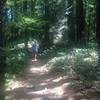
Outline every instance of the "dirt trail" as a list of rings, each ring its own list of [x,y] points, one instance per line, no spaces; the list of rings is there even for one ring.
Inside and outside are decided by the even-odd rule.
[[[28,63],[28,67],[26,69],[24,73],[21,74],[19,78],[14,80],[10,85],[6,92],[7,92],[6,100],[100,100],[100,99],[96,99],[96,98],[97,97],[91,98],[87,96],[83,96],[80,92],[76,91],[78,92],[72,90],[70,86],[70,81],[65,76],[57,74],[58,73],[50,73],[46,66],[46,62],[43,60],[39,60],[35,62],[32,62],[31,59]]]

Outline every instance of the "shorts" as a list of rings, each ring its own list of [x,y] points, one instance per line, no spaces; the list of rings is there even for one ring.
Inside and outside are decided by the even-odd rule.
[[[32,49],[33,54],[34,53],[38,53],[38,50]]]

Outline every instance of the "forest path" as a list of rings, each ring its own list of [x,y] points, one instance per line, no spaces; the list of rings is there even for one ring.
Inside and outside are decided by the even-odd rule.
[[[90,97],[84,96],[78,91],[73,91],[73,89],[71,89],[70,85],[70,81],[66,76],[56,73],[52,73],[48,71],[50,70],[46,67],[47,63],[45,60],[40,60],[32,62],[33,61],[29,60],[28,65],[24,73],[21,74],[19,78],[16,79],[12,82],[7,90],[7,95],[5,100],[95,100],[94,98],[90,99],[88,98]],[[96,100],[100,100],[100,99],[96,99]]]

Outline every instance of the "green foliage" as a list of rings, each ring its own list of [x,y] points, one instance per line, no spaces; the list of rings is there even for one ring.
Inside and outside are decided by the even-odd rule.
[[[48,62],[49,66],[50,68],[51,66],[51,71],[58,72],[65,73],[69,70],[68,69],[66,66],[66,59],[65,61],[66,57],[67,56],[62,56],[60,57],[56,57],[52,59]]]
[[[47,58],[50,59],[50,58],[55,56],[57,52],[56,53],[56,48],[54,44],[53,46],[45,50],[41,53],[41,55],[43,58]]]
[[[82,49],[74,48],[72,51],[70,48],[70,52],[66,51],[67,52],[58,52],[56,56],[57,57],[55,57],[51,59],[50,60],[48,63],[48,64],[51,69],[51,71],[53,71],[65,73],[65,74],[79,77],[80,81],[85,85],[89,85],[94,83],[94,82],[100,78],[99,75],[100,77],[100,69],[98,66],[97,68],[98,56],[97,51],[94,49]],[[60,56],[57,55],[61,54],[60,55]]]
[[[33,0],[7,0],[6,7],[6,8],[10,10],[10,14],[11,18],[10,20],[8,15],[7,17],[8,17],[6,24],[6,35],[7,39],[12,40],[14,39],[12,38],[18,39],[15,37],[26,39],[26,33],[27,34],[32,34],[30,35],[29,36],[27,35],[28,37],[33,36],[32,33],[43,33],[44,31],[44,27],[43,29],[44,25],[48,22],[46,21],[43,19],[42,19],[40,14],[36,14],[38,13],[42,13],[40,12],[41,8],[40,10],[41,6],[39,0],[33,1]],[[33,6],[31,3],[33,2],[32,1],[34,2],[32,3],[36,2]]]
[[[69,63],[73,65],[71,65],[72,67],[71,68],[73,72],[73,74],[79,77],[80,81],[83,81],[81,82],[85,85],[90,85],[91,84],[92,86],[93,82],[96,82],[94,81],[98,80],[99,76],[98,72],[100,72],[100,70],[97,66],[98,58],[97,52],[95,50],[91,49],[75,49],[72,51],[72,55],[70,56],[72,56],[70,60],[71,60],[73,61]]]
[[[95,68],[97,67],[93,65],[95,64],[91,64],[90,62],[79,61],[75,67],[74,69],[73,67],[73,69],[78,77],[79,77],[83,84],[87,86],[91,84],[92,85],[94,84],[92,83],[98,80],[99,73],[98,75],[99,71],[100,73],[100,68]]]
[[[41,55],[44,57],[49,59],[48,65],[50,65],[51,69],[52,70],[68,74],[70,74],[78,76],[82,82],[87,84],[93,82],[99,78],[100,74],[100,70],[97,66],[98,58],[97,51],[90,47],[95,47],[98,45],[94,42],[96,38],[95,29],[96,31],[96,20],[95,22],[96,17],[96,13],[95,8],[96,10],[96,4],[95,0],[43,0],[7,0],[6,7],[7,8],[11,10],[11,19],[8,18],[6,24],[6,37],[9,43],[7,43],[9,47],[11,45],[10,49],[14,45],[14,46],[20,42],[24,42],[26,46],[29,39],[34,37],[40,39],[38,40],[42,41],[43,49],[44,50]],[[7,69],[7,73],[16,73],[20,71],[20,70],[24,68],[23,66],[25,61],[27,57],[26,52],[24,49],[19,49],[15,50],[9,50],[7,52],[7,56],[6,60],[7,66],[6,71]],[[82,41],[84,45],[89,43],[89,49],[84,48],[80,48],[80,49],[76,48],[68,50],[68,48],[74,45],[74,43],[76,47],[81,45],[82,43],[81,44]],[[58,44],[58,47],[53,46],[50,45],[54,43],[57,46]],[[75,44],[76,42],[80,44]],[[84,18],[85,16],[85,20],[84,22]],[[85,23],[85,27],[84,29],[84,25]],[[16,40],[16,44],[13,43],[15,43]]]
[[[6,65],[6,73],[11,74],[16,74],[22,71],[25,67],[24,68],[25,61],[26,61],[28,56],[26,55],[26,51],[23,49],[18,49],[16,50],[17,49],[13,50],[7,52],[6,63],[7,67]]]
[[[85,14],[85,18],[86,24],[85,25],[86,27],[84,31],[85,31],[86,38],[88,39],[88,42],[92,40],[93,41],[95,37],[95,27],[96,21],[95,23],[96,17],[96,13],[95,8],[96,10],[96,4],[95,0],[84,0],[84,4]]]

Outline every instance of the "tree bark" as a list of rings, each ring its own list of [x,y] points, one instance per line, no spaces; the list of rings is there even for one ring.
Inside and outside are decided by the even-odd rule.
[[[98,53],[99,57],[98,61],[98,65],[100,68],[100,0],[96,0],[96,16],[97,14],[96,19],[96,38],[98,46]]]
[[[5,76],[5,61],[4,50],[3,49],[5,45],[5,41],[4,32],[4,8],[5,0],[0,0],[0,100],[4,100],[4,89],[5,79],[4,74]]]
[[[100,45],[100,0],[96,0],[96,5],[97,5],[96,9],[96,13],[97,17],[96,18],[96,24],[97,22],[96,27],[96,37],[98,45],[99,47]]]
[[[68,34],[69,38],[69,40],[72,41],[70,42],[74,44],[75,42],[76,37],[75,34],[75,16],[76,10],[75,6],[76,2],[73,0],[68,0],[69,8],[70,8],[68,12],[69,12],[68,19],[68,23],[69,31],[68,29],[69,36]]]
[[[38,0],[31,0],[31,16],[33,16],[35,11],[36,1]]]
[[[76,39],[77,43],[82,43],[84,39],[84,34],[83,34],[85,23],[84,9],[83,6],[83,0],[76,0],[76,29],[77,41]]]
[[[44,0],[44,13],[45,11],[44,15],[44,19],[46,22],[43,28],[44,28],[45,32],[44,30],[44,34],[42,40],[43,49],[48,49],[51,45],[50,41],[51,43],[50,39],[50,35],[49,31],[50,27],[50,21],[49,8],[49,0]]]

